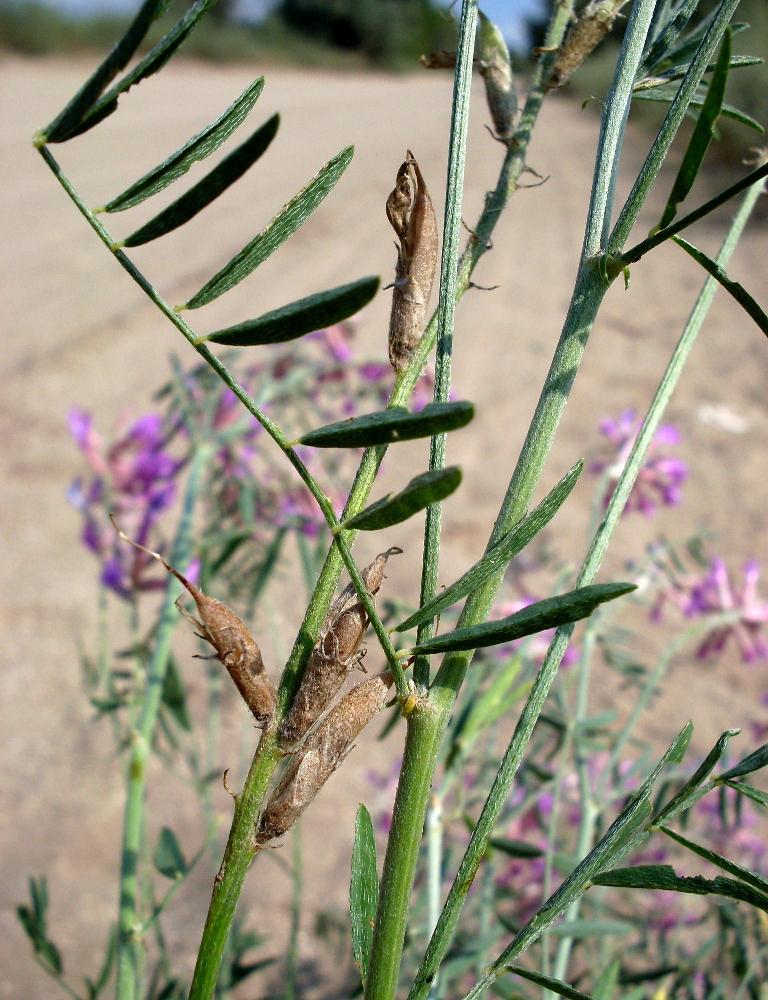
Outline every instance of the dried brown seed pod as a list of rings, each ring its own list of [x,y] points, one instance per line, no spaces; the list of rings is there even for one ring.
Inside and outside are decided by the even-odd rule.
[[[156,559],[174,576],[179,580],[193,598],[199,615],[199,619],[190,614],[181,604],[181,597],[175,602],[180,613],[194,625],[200,638],[210,643],[216,651],[216,656],[227,669],[244,701],[259,723],[265,724],[274,716],[277,705],[277,694],[273,683],[266,674],[260,649],[244,622],[225,604],[209,597],[177,571],[159,554],[131,540],[120,530],[112,519],[119,536],[125,541]]]
[[[575,23],[571,27],[559,51],[547,84],[550,89],[564,86],[576,70],[592,52],[610,30],[621,8],[627,0],[591,0],[580,12]]]
[[[330,704],[350,673],[363,657],[359,648],[369,623],[368,618],[354,586],[351,582],[330,607],[304,673],[301,683],[288,713],[280,725],[278,734],[279,744],[283,749],[289,749],[305,736],[308,731]],[[389,557],[403,551],[395,546],[380,555],[360,573],[369,593],[374,598],[383,583],[385,566]]]
[[[506,141],[512,138],[518,105],[509,51],[499,28],[481,12],[478,12],[480,21],[477,39],[477,62],[485,84],[486,96],[494,127],[495,132],[499,139]]]
[[[331,710],[323,722],[294,756],[272,794],[257,826],[256,841],[259,845],[283,835],[289,829],[315,797],[323,785],[343,761],[352,748],[353,741],[385,704],[388,690],[392,683],[392,674],[387,672],[367,679],[356,686]]]
[[[398,372],[407,365],[423,334],[438,256],[438,243],[436,219],[431,200],[418,165],[411,152],[407,151],[406,159],[398,170],[395,188],[388,197],[386,205],[387,216],[399,240],[389,332],[389,359]]]
[[[428,55],[421,54],[419,61],[421,65],[427,69],[432,70],[454,69],[456,65],[457,52],[440,49],[432,52]]]

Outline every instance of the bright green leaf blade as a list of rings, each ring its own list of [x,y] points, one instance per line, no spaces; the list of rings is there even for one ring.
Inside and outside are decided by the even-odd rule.
[[[701,787],[725,752],[730,738],[738,734],[739,730],[727,730],[722,735],[699,767],[673,798],[661,810],[654,818],[655,823],[667,822],[688,808],[704,794]]]
[[[472,592],[490,577],[506,568],[511,559],[519,553],[549,522],[570,494],[578,479],[583,467],[583,461],[579,461],[535,509],[518,522],[490,551],[458,580],[399,625],[395,626],[395,631],[404,631],[433,618],[443,610]]]
[[[745,290],[741,284],[728,278],[727,274],[723,268],[701,251],[682,238],[677,236],[672,238],[680,246],[731,294],[758,326],[762,332],[768,336],[768,317],[752,296]]]
[[[163,685],[162,702],[171,714],[180,728],[188,732],[192,730],[192,724],[188,709],[186,697],[186,690],[175,660],[172,656],[169,660]]]
[[[765,131],[763,126],[748,114],[729,104],[723,103],[721,110],[721,116],[738,122],[747,126],[762,135]],[[676,93],[676,89],[670,91],[660,88],[639,91],[635,93],[633,99],[663,103],[671,103]],[[690,100],[690,107],[702,107],[705,98],[697,95]]]
[[[444,499],[456,490],[461,482],[462,474],[458,467],[453,466],[426,472],[412,479],[400,493],[384,497],[335,529],[334,533],[344,529],[351,529],[367,531],[383,529],[402,522],[429,506]]]
[[[331,191],[352,159],[354,148],[349,146],[331,159],[300,192],[289,201],[272,221],[223,268],[206,283],[183,307],[190,309],[198,308],[209,303],[242,281],[300,227]]]
[[[768,896],[740,882],[721,876],[710,880],[700,876],[678,876],[671,865],[643,865],[630,868],[618,869],[595,876],[592,880],[594,884],[614,887],[674,891],[685,894],[704,895],[717,895],[749,903],[759,909],[768,912]]]
[[[177,837],[169,828],[163,827],[159,836],[153,859],[156,869],[163,875],[171,879],[178,879],[187,871],[187,865]]]
[[[186,40],[202,16],[212,7],[216,0],[198,0],[144,58],[97,102],[72,133],[72,137],[84,133],[116,109],[118,104],[118,98],[132,87],[160,70]]]
[[[569,1000],[597,1000],[593,995],[584,993],[558,980],[526,968],[514,965],[509,965],[504,968],[510,972]]]
[[[608,964],[600,975],[594,986],[595,996],[602,1000],[613,1000],[618,985],[621,968],[621,960],[618,958],[614,958]],[[625,993],[624,1000],[627,1000]]]
[[[106,205],[105,212],[118,212],[135,206],[162,190],[187,172],[194,162],[204,159],[218,148],[243,122],[263,90],[264,78],[260,77],[251,84],[246,89],[219,118],[188,140],[185,144]]]
[[[366,277],[355,282],[306,297],[247,322],[212,333],[203,340],[230,346],[250,346],[283,342],[293,340],[306,334],[343,321],[356,313],[371,301],[378,289],[379,281],[378,277]]]
[[[768,744],[765,744],[749,754],[736,765],[728,770],[719,777],[722,779],[731,779],[751,773],[768,765]]]
[[[403,407],[396,407],[333,423],[309,432],[299,439],[301,444],[317,447],[367,447],[399,441],[421,438],[461,428],[470,422],[474,415],[474,404],[465,400],[445,403],[430,403],[417,413],[412,413]]]
[[[753,801],[765,808],[768,808],[768,793],[742,782],[735,782],[728,780],[723,783],[749,798]]]
[[[721,112],[725,91],[731,54],[731,31],[726,29],[723,38],[718,59],[696,125],[692,134],[659,224],[659,228],[664,228],[675,218],[679,204],[687,197],[700,170],[706,153],[714,136],[716,124]]]
[[[146,0],[123,36],[116,44],[101,64],[60,113],[42,132],[40,139],[44,142],[55,143],[65,141],[73,136],[74,131],[92,108],[105,88],[127,64],[135,52],[153,21],[162,14],[168,5],[169,0]]]
[[[532,844],[522,841],[504,837],[491,837],[489,841],[490,846],[503,853],[515,858],[531,859],[540,857],[544,854],[544,850]]]
[[[279,125],[279,115],[275,114],[250,137],[188,191],[124,241],[124,246],[133,247],[145,244],[166,234],[185,224],[214,200],[241,177],[265,152],[275,135]]]
[[[366,807],[362,803],[357,811],[351,869],[350,896],[350,911],[352,935],[353,957],[360,970],[364,985],[367,976],[373,932],[373,925],[378,904],[378,895],[379,891],[375,840],[372,819]]]
[[[435,637],[415,646],[412,651],[416,654],[429,654],[460,650],[470,650],[505,643],[541,631],[580,620],[589,616],[600,604],[617,598],[636,589],[635,584],[623,583],[593,585],[578,589],[569,593],[537,602],[503,619],[459,629]]]
[[[744,867],[733,862],[703,846],[689,840],[665,825],[659,828],[669,837],[687,849],[730,874],[739,880],[768,895],[768,880]]]

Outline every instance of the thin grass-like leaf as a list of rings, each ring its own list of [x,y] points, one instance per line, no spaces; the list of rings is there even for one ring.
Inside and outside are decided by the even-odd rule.
[[[593,995],[584,993],[554,978],[517,965],[507,965],[505,970],[546,989],[569,1000],[597,1000]]]
[[[304,434],[299,440],[301,444],[317,447],[368,447],[400,441],[417,439],[461,428],[470,422],[474,415],[474,404],[466,401],[455,401],[446,403],[430,403],[417,413],[412,413],[404,407],[396,407],[333,423]]]
[[[741,882],[720,875],[711,880],[700,876],[678,876],[671,865],[642,865],[634,867],[619,869],[597,875],[591,880],[597,885],[625,888],[673,891],[686,894],[703,895],[717,895],[749,903],[764,912],[768,912],[768,896]]]
[[[490,551],[460,578],[403,622],[395,627],[395,631],[404,631],[436,617],[441,611],[465,597],[492,576],[506,568],[511,559],[519,553],[551,520],[570,494],[578,479],[583,467],[581,459],[554,488],[535,509],[518,522]]]
[[[699,767],[673,798],[660,811],[654,818],[655,823],[667,822],[691,806],[703,794],[702,786],[726,751],[729,740],[734,736],[738,734],[739,730],[727,730],[722,735]]]
[[[763,893],[768,895],[768,879],[767,879],[695,842],[691,841],[663,824],[660,828],[662,832],[679,844],[695,854]]]
[[[499,851],[511,857],[526,859],[531,859],[540,857],[544,854],[544,850],[532,844],[526,842],[504,837],[492,837],[489,841],[490,846]]]
[[[663,228],[671,223],[677,214],[678,205],[687,197],[701,168],[704,157],[714,136],[715,127],[721,112],[727,79],[731,52],[731,31],[726,29],[723,38],[717,63],[704,100],[696,125],[692,134],[659,224],[659,228]]]
[[[189,309],[198,308],[209,303],[242,281],[300,227],[331,191],[352,159],[354,150],[351,145],[332,158],[298,194],[291,199],[263,230],[203,286],[183,307]]]
[[[724,784],[749,798],[764,808],[768,808],[768,793],[763,791],[743,782],[737,782],[726,780]]]
[[[358,808],[355,825],[355,833],[352,857],[350,891],[350,912],[352,936],[353,958],[361,973],[363,985],[367,976],[373,932],[373,923],[376,913],[379,892],[375,840],[372,819],[365,805],[361,804]]]
[[[676,65],[656,74],[639,79],[633,89],[635,95],[641,92],[654,89],[661,86],[665,86],[675,81],[683,78],[688,67],[684,65]],[[765,61],[757,56],[741,55],[737,54],[731,56],[728,66],[729,70],[759,65]],[[715,69],[716,63],[707,66],[707,73]]]
[[[73,136],[74,131],[99,98],[103,91],[120,71],[126,66],[140,44],[150,26],[167,8],[169,0],[145,0],[129,27],[104,60],[54,120],[37,137],[38,144],[64,142]],[[92,125],[98,124],[93,120]]]
[[[720,779],[731,779],[751,773],[764,767],[768,764],[768,744],[765,744],[749,754],[745,757],[736,765],[720,775]]]
[[[575,622],[590,616],[600,604],[613,600],[636,589],[635,584],[623,583],[591,585],[562,595],[537,602],[503,619],[459,629],[432,638],[413,647],[412,652],[416,654],[431,654],[459,650],[469,650],[506,643],[540,631]]]
[[[768,336],[768,316],[741,284],[729,278],[724,269],[708,256],[681,237],[673,237],[674,241],[680,246],[710,274],[737,301],[758,326],[762,332]]]
[[[738,122],[752,129],[762,135],[766,132],[760,123],[745,112],[727,103],[723,103],[720,112],[721,116]],[[660,86],[656,89],[638,90],[634,95],[633,99],[663,103],[671,103],[676,94],[676,90],[669,90]],[[689,103],[690,108],[702,108],[705,98],[696,94]]]
[[[133,247],[145,244],[166,234],[185,224],[240,178],[265,152],[275,135],[279,125],[279,114],[275,114],[250,137],[188,191],[124,241],[123,246]]]
[[[204,159],[218,148],[240,125],[253,107],[264,87],[264,78],[260,77],[247,87],[222,115],[191,138],[181,147],[107,204],[103,210],[111,213],[122,211],[135,206],[162,190],[187,172],[194,163]]]
[[[82,134],[117,109],[119,97],[133,86],[159,71],[188,38],[202,16],[215,4],[217,0],[198,0],[144,58],[114,86],[96,102],[91,112],[87,114],[72,133],[72,137]]]
[[[384,497],[352,518],[333,529],[334,534],[346,529],[365,530],[379,530],[402,522],[429,506],[444,499],[456,490],[461,483],[462,474],[458,467],[452,466],[442,469],[431,470],[413,478],[400,493]]]
[[[213,333],[199,339],[229,346],[251,346],[284,342],[296,339],[306,334],[340,322],[355,314],[372,300],[378,289],[379,277],[366,277],[355,282],[309,296],[267,313],[255,319]]]

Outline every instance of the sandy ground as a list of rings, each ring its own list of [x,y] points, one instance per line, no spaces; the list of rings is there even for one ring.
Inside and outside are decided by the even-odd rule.
[[[26,896],[26,876],[47,873],[52,900],[52,927],[73,975],[94,974],[106,929],[116,909],[117,846],[123,791],[109,733],[93,723],[80,691],[77,643],[94,639],[94,565],[78,544],[79,521],[64,499],[67,485],[82,466],[65,428],[65,413],[72,404],[94,411],[104,430],[129,406],[141,411],[167,373],[166,356],[185,347],[93,237],[30,145],[31,133],[50,120],[86,76],[86,65],[5,60],[0,66],[2,129],[2,420],[3,633],[0,908],[0,998],[57,996],[49,980],[33,966],[12,907]],[[445,169],[451,85],[446,77],[337,76],[271,70],[256,115],[260,121],[279,108],[284,122],[268,158],[185,230],[136,252],[135,258],[172,302],[181,301],[246,242],[325,160],[352,142],[356,156],[341,184],[308,224],[252,278],[199,314],[200,330],[232,323],[305,294],[371,273],[392,275],[394,249],[382,206],[407,145],[415,152],[437,201]],[[598,117],[559,94],[549,102],[531,151],[530,163],[549,182],[517,194],[475,279],[498,290],[468,294],[457,315],[456,394],[479,403],[475,430],[452,438],[450,458],[464,466],[466,485],[446,509],[445,583],[478,557],[518,450],[568,302],[586,209]],[[702,523],[735,568],[751,555],[765,561],[768,344],[721,294],[668,414],[682,431],[690,475],[682,509],[622,524],[608,572],[660,532],[677,538]],[[630,291],[612,288],[592,338],[543,485],[549,487],[596,442],[598,417],[647,405],[702,280],[692,261],[671,247],[634,267]],[[90,204],[102,203],[222,111],[258,70],[179,65],[144,84],[105,125],[58,151],[63,165]],[[698,751],[723,729],[758,717],[763,668],[745,669],[733,652],[715,667],[686,661],[674,673],[650,732],[661,739],[693,717]],[[393,741],[383,750],[366,742],[316,804],[306,824],[309,897],[340,913],[345,909],[353,816],[374,751],[382,768],[399,750]],[[471,126],[464,218],[473,220],[494,180],[501,152],[485,131],[486,112],[479,102]],[[180,829],[189,854],[199,841],[194,802],[156,767],[151,779],[150,806]],[[204,872],[177,897],[181,917],[172,945],[187,965],[200,928],[211,875]],[[731,267],[732,274],[763,299],[768,241],[763,218],[752,225]],[[287,883],[272,864],[250,879],[246,895],[271,927],[285,927]],[[581,482],[555,538],[576,559],[583,540],[591,492]],[[360,351],[382,353],[389,305],[381,294],[360,319]],[[403,593],[414,595],[418,525],[392,538],[411,551],[389,574]],[[713,253],[728,214],[700,226],[696,241]],[[620,190],[645,151],[643,135],[630,135]],[[395,483],[421,467],[422,453],[411,450],[389,469]],[[301,609],[284,601],[278,618],[287,643],[299,621]],[[302,962],[318,958],[308,915],[301,936]],[[727,408],[730,428],[701,419],[714,408]],[[113,233],[119,237],[139,222],[114,218]],[[645,231],[658,218],[660,194],[640,227]],[[244,719],[233,706],[229,731],[241,733]],[[377,551],[378,540],[365,540],[360,562]],[[226,816],[230,807],[222,790],[215,805]]]

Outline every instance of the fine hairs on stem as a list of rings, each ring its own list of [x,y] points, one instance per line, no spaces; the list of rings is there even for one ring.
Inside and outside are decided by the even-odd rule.
[[[148,848],[147,762],[153,747],[170,759],[184,751],[196,788],[210,783],[188,741],[189,721],[171,646],[179,610],[227,670],[250,713],[250,763],[240,791],[231,791],[234,810],[223,856],[209,831],[217,869],[188,996],[192,1000],[223,996],[259,966],[243,958],[254,939],[243,934],[234,916],[247,873],[256,861],[289,834],[389,700],[405,740],[383,863],[378,862],[374,826],[365,805],[358,810],[349,897],[352,948],[364,1000],[477,997],[492,988],[501,996],[609,996],[625,972],[617,949],[585,977],[591,994],[570,985],[575,942],[598,931],[573,927],[590,900],[606,898],[591,889],[662,889],[716,896],[768,912],[768,883],[745,866],[669,830],[669,823],[719,787],[766,805],[743,778],[768,762],[764,747],[712,778],[735,730],[727,730],[697,769],[681,770],[692,731],[689,723],[652,766],[650,752],[630,779],[620,770],[630,731],[675,657],[696,641],[722,642],[731,630],[754,640],[756,617],[714,608],[670,644],[648,675],[624,734],[590,727],[590,681],[594,658],[612,642],[608,623],[643,580],[594,583],[619,518],[628,504],[718,283],[768,333],[768,316],[725,269],[763,185],[764,164],[673,224],[678,205],[688,196],[721,115],[737,113],[723,102],[727,73],[749,63],[731,55],[731,20],[739,0],[723,0],[697,22],[695,0],[635,0],[629,12],[602,116],[584,238],[566,315],[525,439],[485,544],[466,573],[441,590],[442,501],[461,486],[462,470],[448,464],[449,436],[471,422],[476,407],[451,398],[457,306],[526,167],[530,140],[545,100],[558,95],[624,12],[621,0],[556,3],[528,82],[517,80],[502,31],[473,0],[462,0],[455,52],[432,52],[423,62],[454,71],[442,238],[414,136],[403,134],[405,157],[380,205],[397,238],[389,329],[379,342],[392,367],[386,407],[350,416],[369,396],[349,388],[349,352],[336,350],[333,370],[301,372],[300,353],[318,330],[328,343],[377,292],[379,277],[356,278],[213,332],[197,333],[187,317],[251,276],[328,198],[354,158],[351,145],[327,160],[274,217],[182,305],[173,308],[126,252],[183,227],[269,152],[281,119],[275,114],[182,195],[121,242],[113,239],[104,220],[155,196],[222,145],[250,116],[266,84],[255,79],[220,116],[94,213],[50,151],[114,115],[128,89],[163,68],[211,5],[199,0],[128,70],[147,32],[166,7],[163,0],[145,0],[123,38],[33,143],[104,247],[196,353],[196,370],[179,372],[168,390],[168,439],[184,429],[186,490],[174,545],[150,544],[153,521],[130,521],[135,497],[108,513],[131,558],[165,567],[163,603],[145,638],[138,629],[143,566],[136,563],[123,592],[133,611],[133,675],[106,666],[109,699],[92,699],[112,714],[118,743],[127,755],[118,920],[98,982],[87,981],[89,1000],[96,1000],[115,970],[116,1000],[177,1000],[188,988],[172,970],[162,922],[173,894],[192,869],[173,830],[163,829],[153,856]],[[596,319],[610,284],[657,246],[744,189],[745,197],[716,262],[682,239],[677,242],[710,274],[603,507],[577,576],[565,568],[548,596],[500,613],[497,603],[512,561],[556,516],[584,470],[582,457],[536,507],[534,499]],[[256,610],[289,535],[297,538],[310,599],[277,684],[270,678],[248,622],[210,591]],[[551,797],[540,897],[508,920],[492,869],[494,852],[535,858],[537,845],[498,834],[546,795]],[[499,160],[498,177],[461,251],[462,206],[473,66],[478,68],[492,129],[486,141]],[[399,587],[383,588],[389,558],[403,551],[387,537],[375,559],[361,569],[352,551],[359,531],[390,531],[425,510],[419,606],[405,610]],[[638,177],[623,206],[614,206],[622,145],[637,86],[659,89],[679,83]],[[699,116],[657,233],[626,251],[631,230],[686,112]],[[46,884],[31,880],[32,903],[18,912],[41,967],[74,997],[46,923]],[[713,880],[686,879],[669,866],[639,865],[631,856],[658,833],[727,872]],[[368,504],[388,448],[429,438],[429,462],[394,492]],[[580,809],[569,869],[556,885],[566,780],[574,775]],[[302,863],[297,840],[290,865],[295,897],[286,996],[297,990]],[[574,681],[557,676],[577,621],[588,621]],[[434,402],[406,409],[434,350]],[[262,358],[279,349],[279,363],[245,369],[231,347]],[[605,738],[611,774],[591,775],[597,739]],[[258,477],[248,462],[262,448],[281,471]],[[546,726],[558,732],[557,767],[542,758]],[[760,955],[742,933],[742,967],[759,969]],[[471,831],[447,851],[454,811]],[[550,629],[547,649],[534,661],[525,647]],[[292,438],[285,429],[298,411],[310,427]],[[177,569],[200,557],[199,586]],[[175,887],[158,898],[152,867]],[[440,257],[438,309],[427,313]],[[231,404],[250,416],[241,428],[227,417]],[[553,948],[553,922],[564,914],[569,923]],[[752,989],[758,972],[742,972],[738,990]],[[286,500],[265,499],[273,475]],[[194,602],[195,615],[180,602],[179,584]],[[354,669],[372,673],[345,691]],[[214,512],[202,530],[194,527],[202,509]],[[463,974],[454,971],[464,949],[470,957]],[[418,628],[399,648],[392,636]],[[330,387],[342,383],[347,396],[335,400]],[[418,878],[426,836],[426,879]],[[497,980],[514,975],[510,993]],[[270,915],[257,913],[260,934]],[[337,595],[343,570],[351,580]]]

